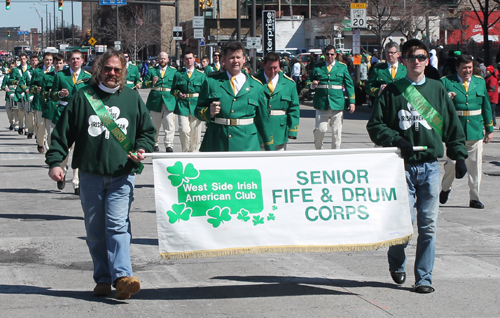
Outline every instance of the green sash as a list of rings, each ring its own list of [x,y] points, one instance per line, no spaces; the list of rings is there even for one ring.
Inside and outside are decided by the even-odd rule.
[[[112,117],[106,109],[104,104],[95,91],[92,86],[88,86],[88,87],[84,89],[84,94],[92,107],[104,125],[125,151],[127,155],[131,150],[133,146],[131,141],[128,137],[118,126]],[[142,174],[141,173],[144,167],[140,161],[138,174]]]
[[[395,82],[394,83],[404,97],[415,109],[429,124],[433,129],[435,129],[442,139],[443,131],[443,120],[442,116],[438,113],[422,95],[405,77]]]

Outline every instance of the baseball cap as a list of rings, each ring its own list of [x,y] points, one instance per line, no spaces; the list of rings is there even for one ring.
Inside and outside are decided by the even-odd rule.
[[[491,66],[486,67],[486,70],[491,72],[492,74],[494,71],[494,70],[493,66],[489,65]]]

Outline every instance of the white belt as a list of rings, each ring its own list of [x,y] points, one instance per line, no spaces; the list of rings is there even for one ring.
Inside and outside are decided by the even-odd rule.
[[[186,97],[190,98],[199,97],[199,93],[190,93],[186,94]]]
[[[14,89],[18,88],[17,87],[17,85],[10,85],[8,86],[9,90]]]
[[[215,123],[228,126],[248,125],[253,124],[254,120],[253,118],[242,119],[230,118],[232,119],[220,118],[216,117],[214,121]]]
[[[59,104],[63,106],[66,106],[68,103],[69,102],[63,101],[59,101]]]
[[[153,87],[152,90],[159,91],[171,91],[171,88],[159,87]]]
[[[457,115],[460,116],[468,116],[481,115],[482,112],[481,109],[480,110],[464,111],[457,111]]]
[[[270,114],[271,116],[275,116],[286,115],[286,111],[284,110],[270,110]]]
[[[134,84],[134,81],[127,81],[127,84]]]
[[[335,89],[342,89],[342,85],[331,85],[321,84],[323,85],[319,85],[315,88]]]

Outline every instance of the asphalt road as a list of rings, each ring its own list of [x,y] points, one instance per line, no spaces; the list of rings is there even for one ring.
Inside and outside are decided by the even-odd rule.
[[[141,281],[142,291],[127,301],[93,297],[92,263],[85,243],[85,233],[79,197],[75,196],[69,184],[63,191],[57,190],[55,182],[49,180],[43,154],[37,154],[35,141],[8,130],[6,112],[0,107],[0,317],[496,317],[500,316],[499,296],[500,274],[500,232],[499,219],[500,143],[498,138],[485,147],[481,195],[485,210],[468,209],[468,188],[466,179],[456,181],[448,203],[440,208],[436,260],[433,276],[436,292],[424,295],[412,292],[415,237],[408,248],[408,280],[403,286],[394,285],[389,275],[385,248],[366,252],[263,254],[167,261],[159,258],[151,159],[146,160],[144,173],[136,178],[135,200],[131,212],[133,235],[131,254],[135,274]],[[363,106],[354,114],[345,116],[342,148],[373,148],[365,129],[370,110]],[[289,150],[314,150],[312,134],[314,123],[311,109],[304,105],[298,139],[289,143]],[[174,151],[180,151],[179,137],[176,133]],[[146,98],[148,91],[142,90],[141,95]]]

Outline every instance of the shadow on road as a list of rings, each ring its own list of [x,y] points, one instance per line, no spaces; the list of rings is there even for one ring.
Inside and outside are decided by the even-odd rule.
[[[31,221],[36,220],[56,221],[63,220],[71,220],[73,219],[78,220],[82,220],[85,218],[81,217],[76,217],[60,215],[54,215],[34,214],[0,214],[0,218],[12,219],[16,219],[31,220]]]

